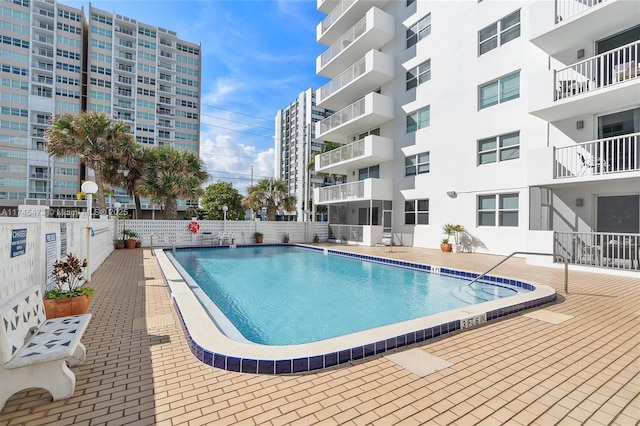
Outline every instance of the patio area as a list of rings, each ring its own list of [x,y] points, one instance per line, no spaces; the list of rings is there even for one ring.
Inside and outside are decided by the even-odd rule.
[[[292,375],[276,376],[235,373],[210,367],[197,360],[191,353],[162,275],[150,249],[115,250],[92,277],[91,285],[97,289],[90,310],[94,315],[82,341],[87,347],[87,361],[78,370],[74,397],[53,403],[49,394],[36,388],[13,395],[0,414],[0,425],[156,425],[281,425],[286,424],[359,425],[426,424],[441,425],[548,425],[557,424],[636,425],[640,417],[640,277],[626,277],[569,271],[569,294],[564,294],[564,270],[529,266],[521,259],[510,259],[491,274],[520,278],[552,286],[560,294],[554,304],[390,352],[420,351],[453,365],[423,376],[395,362],[389,352],[325,370]],[[416,248],[340,246],[324,244],[333,248],[479,272],[496,264],[502,257],[467,253],[456,254]]]

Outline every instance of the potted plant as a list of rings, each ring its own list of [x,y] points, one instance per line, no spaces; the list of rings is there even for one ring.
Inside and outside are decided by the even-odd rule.
[[[313,241],[314,243],[318,243],[319,242],[319,238],[318,234],[314,234]]]
[[[452,250],[452,245],[449,241],[450,237],[454,233],[453,229],[454,225],[450,224],[445,224],[442,228],[443,233],[447,236],[443,239],[442,240],[440,245],[441,251],[446,252],[451,252]]]
[[[462,251],[463,247],[461,243],[461,234],[465,232],[464,226],[457,224],[456,225],[452,225],[451,230],[453,234],[455,243],[454,244],[452,248],[453,252],[457,253]]]
[[[125,246],[124,240],[120,239],[116,239],[113,241],[115,249],[123,249]]]
[[[283,237],[283,243],[289,243],[289,233],[285,233]]]
[[[49,290],[44,293],[44,305],[47,318],[55,318],[86,313],[89,307],[90,299],[94,294],[95,290],[93,288],[84,286],[84,278],[83,273],[88,264],[87,259],[81,260],[73,254],[69,252],[64,259],[60,259],[53,263],[53,268],[52,272],[55,285],[53,289]]]
[[[135,248],[140,248],[142,245],[142,241],[139,239],[137,239],[135,244]]]
[[[122,233],[126,248],[129,249],[135,248],[136,242],[137,233],[133,231],[128,229],[124,229]]]
[[[255,232],[254,235],[255,240],[257,244],[261,244],[263,241],[263,234],[259,232]]]

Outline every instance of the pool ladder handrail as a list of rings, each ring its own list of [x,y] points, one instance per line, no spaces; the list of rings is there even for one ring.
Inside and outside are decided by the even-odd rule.
[[[155,233],[151,233],[150,236],[150,247],[152,255],[153,256],[155,256],[153,241],[154,236],[157,236],[162,237],[163,242],[165,238],[166,238],[164,234]]]
[[[492,267],[478,276],[468,283],[468,286],[470,286],[474,283],[499,266],[510,258],[517,254],[533,255],[542,256],[551,256],[555,258],[561,258],[564,262],[564,290],[565,294],[568,294],[568,270],[569,258],[561,255],[550,253],[528,252],[521,251],[517,251],[512,253]]]

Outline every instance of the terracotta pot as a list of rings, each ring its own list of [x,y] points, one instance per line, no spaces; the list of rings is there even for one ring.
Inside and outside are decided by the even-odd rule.
[[[451,252],[452,250],[452,244],[447,244],[441,243],[440,247],[442,252]]]
[[[83,314],[87,312],[90,302],[90,298],[87,294],[82,296],[80,296],[62,299],[44,299],[44,305],[47,319],[56,318],[74,315]]]
[[[135,248],[140,248],[142,246],[142,242],[140,241],[136,241]]]
[[[285,244],[289,243],[289,238],[284,238],[283,241]]]
[[[136,244],[136,240],[132,239],[127,239],[129,240],[125,240],[125,246],[127,249],[131,249],[135,248]]]
[[[125,247],[124,242],[120,243],[115,243],[115,249],[123,249]]]
[[[255,237],[256,243],[259,244],[263,243],[263,237],[261,236],[259,237]]]

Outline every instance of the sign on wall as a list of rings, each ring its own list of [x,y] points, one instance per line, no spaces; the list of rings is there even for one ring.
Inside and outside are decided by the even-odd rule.
[[[56,233],[46,233],[45,238],[46,247],[45,245],[46,265],[46,289],[48,290],[54,287],[53,271],[53,265],[57,259],[57,253]]]
[[[16,229],[12,230],[11,251],[10,256],[11,258],[26,254],[27,233],[27,229],[25,228],[23,229]]]

